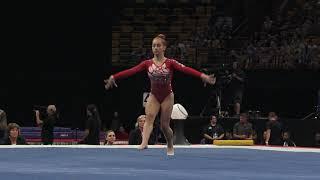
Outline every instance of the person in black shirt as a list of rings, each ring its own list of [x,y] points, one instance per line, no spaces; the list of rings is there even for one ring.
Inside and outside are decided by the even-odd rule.
[[[319,115],[320,113],[320,88],[318,91],[318,99],[317,102],[318,100],[316,111]]]
[[[244,89],[245,74],[243,70],[240,67],[238,63],[239,62],[234,62],[233,65],[233,73],[231,74],[232,78],[230,84],[231,87],[229,88],[233,89],[233,98],[234,110],[237,115],[241,114],[240,113],[240,106],[241,106]]]
[[[282,139],[281,141],[282,131],[282,126],[278,120],[278,117],[275,112],[270,112],[268,116],[269,121],[266,124],[266,139],[265,144],[268,145],[282,145]]]
[[[295,147],[296,147],[296,145],[290,138],[290,132],[286,131],[288,132],[284,132],[283,135],[283,146],[286,147],[290,146]]]
[[[0,139],[4,138],[5,134],[6,134],[7,126],[7,119],[5,111],[4,111],[0,109]]]
[[[140,115],[137,119],[136,128],[130,132],[129,136],[129,140],[128,144],[131,145],[137,145],[141,144],[142,140],[142,136],[143,128],[145,123],[146,117],[146,115]],[[154,131],[153,131],[150,136],[148,144],[152,145],[155,144],[155,138]]]
[[[316,132],[314,138],[314,147],[319,147],[320,149],[320,132]]]
[[[55,106],[56,105],[49,105],[47,108],[47,117],[43,118],[45,119],[40,119],[40,114],[39,110],[35,110],[36,116],[36,121],[38,125],[42,127],[41,133],[42,143],[45,145],[51,145],[53,144],[54,136],[54,132],[53,132],[55,124],[56,123],[58,118],[57,114],[57,110]]]
[[[80,142],[80,144],[99,145],[100,145],[100,137],[101,121],[99,113],[97,108],[96,105],[92,104],[91,104],[87,106],[87,116],[88,118],[86,123],[85,134],[83,138]]]
[[[119,117],[119,113],[116,111],[115,110],[113,117],[110,127],[110,129],[114,131],[115,132],[117,132],[120,127],[121,121],[121,119]]]
[[[213,144],[213,141],[216,140],[223,139],[224,137],[224,130],[221,125],[217,124],[217,119],[215,115],[212,115],[210,121],[210,122],[203,130],[203,136],[205,139],[205,144]]]
[[[9,123],[7,129],[7,135],[3,140],[1,144],[6,145],[27,145],[27,143],[24,138],[24,137],[20,135],[20,126],[18,124],[14,123]]]
[[[240,115],[240,114],[242,99],[244,91],[245,81],[246,77],[244,72],[241,68],[238,62],[234,61],[232,65],[232,70],[228,76],[228,80],[229,78],[225,91],[225,97],[228,104],[233,104],[234,112],[236,115]]]

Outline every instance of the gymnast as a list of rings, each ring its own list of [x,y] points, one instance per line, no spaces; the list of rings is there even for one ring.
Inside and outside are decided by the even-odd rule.
[[[148,76],[151,82],[151,91],[150,95],[147,100],[145,111],[146,116],[146,120],[144,126],[142,142],[138,147],[138,149],[142,150],[147,148],[149,138],[153,128],[154,121],[160,110],[160,117],[161,129],[164,135],[167,142],[167,155],[169,156],[174,155],[173,140],[173,132],[170,126],[170,119],[174,103],[174,96],[171,85],[173,71],[177,70],[182,72],[196,77],[201,78],[204,83],[213,84],[215,83],[216,79],[213,74],[211,75],[207,75],[189,67],[187,67],[173,59],[169,59],[164,56],[167,45],[165,35],[160,34],[153,38],[152,45],[152,51],[154,56],[152,59],[146,60],[134,67],[120,72],[110,76],[107,80],[104,80],[106,90],[117,86],[116,81],[121,79],[126,78],[135,74],[142,71],[147,71]]]

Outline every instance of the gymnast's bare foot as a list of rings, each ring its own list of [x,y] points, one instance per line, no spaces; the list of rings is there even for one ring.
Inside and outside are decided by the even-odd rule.
[[[168,146],[167,149],[167,156],[173,156],[174,154],[174,150],[173,146]]]
[[[143,150],[148,148],[148,146],[146,145],[142,145],[142,144],[138,146],[138,150]]]

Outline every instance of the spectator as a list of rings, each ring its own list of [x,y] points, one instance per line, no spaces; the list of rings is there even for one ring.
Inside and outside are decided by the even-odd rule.
[[[269,32],[271,30],[273,22],[269,16],[267,16],[265,17],[264,26],[263,27],[266,32]]]
[[[85,134],[83,138],[80,142],[80,144],[98,145],[100,145],[100,137],[101,121],[99,113],[97,108],[96,105],[92,104],[91,104],[87,106],[87,116],[88,118],[86,124]]]
[[[258,141],[258,137],[257,132],[258,131],[254,130],[253,129],[252,138],[254,142],[254,144],[258,144],[259,142]]]
[[[230,81],[226,88],[226,95],[225,93],[228,103],[226,104],[233,104],[234,108],[234,112],[237,116],[238,115],[240,114],[242,99],[244,91],[245,75],[244,71],[241,69],[238,62],[233,62],[232,67],[232,71],[230,75],[229,76]]]
[[[56,123],[58,118],[57,111],[55,105],[49,105],[47,108],[46,116],[44,119],[40,119],[40,112],[39,110],[35,110],[36,116],[36,123],[42,127],[41,134],[42,142],[44,145],[53,144],[54,134],[53,132],[55,124]]]
[[[217,119],[215,115],[212,115],[210,119],[210,123],[203,129],[203,136],[205,139],[205,144],[213,144],[214,139],[215,140],[219,140],[223,139],[225,134],[224,135],[224,130],[220,124],[217,124]]]
[[[179,42],[178,45],[178,47],[180,51],[180,55],[179,56],[181,61],[184,61],[185,60],[186,52],[187,54],[186,50],[186,46],[183,42]]]
[[[25,145],[27,144],[23,136],[20,135],[20,126],[18,124],[14,123],[9,123],[7,129],[7,137],[5,137],[2,143],[2,144],[7,145]]]
[[[317,101],[317,105],[316,112],[319,113],[320,113],[320,87],[318,90],[317,97],[318,97]]]
[[[115,132],[119,129],[120,125],[120,122],[119,113],[116,111],[115,110],[111,124],[111,128],[109,128]]]
[[[136,128],[130,132],[129,136],[129,140],[128,144],[131,145],[137,145],[141,144],[142,140],[142,134],[146,118],[146,116],[144,115],[140,115],[137,119]],[[152,131],[148,144],[155,144],[155,138],[154,131]]]
[[[253,139],[252,134],[253,133],[252,124],[247,121],[248,117],[247,113],[241,113],[240,116],[240,121],[235,124],[233,128],[233,138],[235,139],[244,140]]]
[[[268,116],[269,121],[266,124],[266,139],[265,144],[268,145],[281,145],[282,143],[281,139],[282,129],[282,125],[278,121],[278,117],[275,112],[270,112]]]
[[[314,137],[315,138],[315,142],[314,146],[316,147],[320,147],[320,132],[317,132]]]
[[[104,145],[113,145],[115,143],[116,139],[115,132],[112,130],[108,130],[106,133],[106,135]]]
[[[6,134],[7,124],[7,117],[5,111],[4,111],[0,109],[0,139],[4,138],[5,134]]]
[[[296,147],[296,145],[290,138],[290,132],[286,131],[288,132],[284,132],[283,135],[283,146],[286,147],[291,146]]]
[[[122,124],[121,126],[120,126],[118,131],[116,131],[116,136],[118,140],[128,140],[129,136],[129,134],[128,134]]]

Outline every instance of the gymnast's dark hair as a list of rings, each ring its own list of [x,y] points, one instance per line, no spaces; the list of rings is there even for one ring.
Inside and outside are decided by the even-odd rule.
[[[161,39],[163,44],[166,46],[167,46],[166,36],[163,34],[159,34],[155,37],[154,38],[154,39],[157,38]]]

